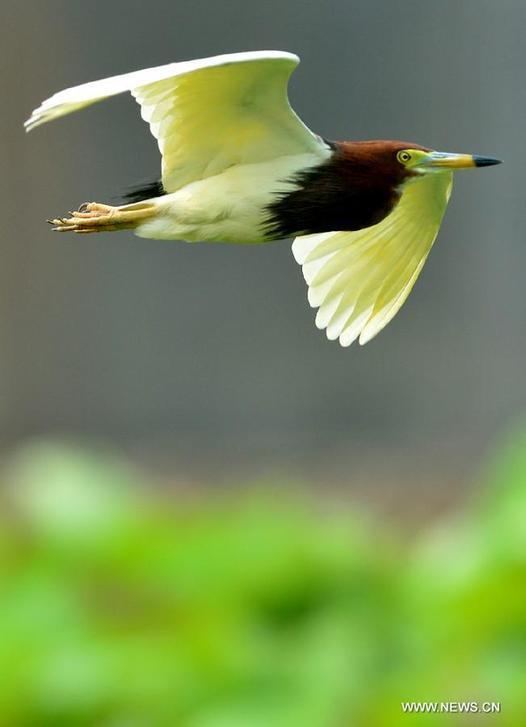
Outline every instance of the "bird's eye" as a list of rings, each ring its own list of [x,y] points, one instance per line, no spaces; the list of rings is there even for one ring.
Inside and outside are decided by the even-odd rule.
[[[397,157],[398,161],[405,164],[406,163],[410,161],[411,157],[410,153],[406,151],[402,151],[398,152]]]
[[[396,157],[400,163],[401,161],[403,165],[408,163],[407,162],[411,159],[411,154],[407,151],[399,151]]]

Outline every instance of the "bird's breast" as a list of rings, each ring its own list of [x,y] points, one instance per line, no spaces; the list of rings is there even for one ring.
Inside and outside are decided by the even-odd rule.
[[[277,195],[274,201],[268,206],[267,224],[267,234],[272,237],[285,237],[300,234],[307,234],[334,231],[351,231],[366,228],[378,223],[393,210],[400,198],[400,193],[395,186],[362,177],[355,178],[334,161],[329,161],[300,172],[295,177],[296,186],[293,190]]]

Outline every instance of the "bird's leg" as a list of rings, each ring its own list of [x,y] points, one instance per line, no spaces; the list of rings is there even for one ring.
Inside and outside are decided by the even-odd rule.
[[[89,233],[107,231],[114,231],[134,228],[147,219],[157,214],[155,206],[146,202],[116,207],[100,203],[83,203],[78,210],[70,212],[70,217],[47,220],[52,225],[54,230],[64,232],[71,231],[77,233]]]

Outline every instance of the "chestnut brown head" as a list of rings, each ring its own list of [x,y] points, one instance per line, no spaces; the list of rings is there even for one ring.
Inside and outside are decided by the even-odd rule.
[[[412,142],[385,140],[373,140],[375,141],[342,142],[336,144],[336,153],[344,164],[349,176],[360,180],[360,183],[374,187],[392,186],[397,187],[417,175],[455,169],[498,164],[498,160],[474,155],[439,152]]]

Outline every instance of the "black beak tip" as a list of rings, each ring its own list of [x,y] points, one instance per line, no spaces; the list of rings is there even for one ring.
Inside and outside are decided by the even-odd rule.
[[[474,155],[473,158],[476,167],[480,167],[496,165],[503,162],[500,160],[488,157]]]

